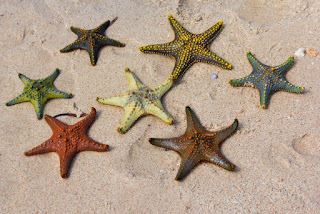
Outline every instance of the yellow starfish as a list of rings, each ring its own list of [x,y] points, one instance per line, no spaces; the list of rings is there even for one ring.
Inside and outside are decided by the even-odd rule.
[[[173,79],[176,80],[190,67],[197,62],[203,62],[217,65],[225,69],[232,69],[232,65],[212,52],[209,47],[212,42],[220,32],[223,26],[223,22],[221,21],[217,23],[210,28],[204,32],[200,34],[193,34],[184,29],[170,14],[168,18],[175,35],[175,39],[168,43],[163,44],[151,45],[143,47],[139,47],[141,52],[148,53],[160,54],[172,57],[176,60],[175,66],[172,72]]]
[[[121,133],[125,133],[137,119],[143,115],[147,114],[151,114],[158,117],[165,122],[169,124],[173,124],[173,119],[166,111],[162,105],[161,101],[161,97],[172,87],[173,81],[171,77],[165,80],[165,82],[159,86],[153,87],[148,87],[141,82],[127,67],[125,73],[128,80],[129,85],[128,90],[124,94],[113,97],[107,98],[101,98],[97,97],[97,101],[104,104],[119,106],[123,107],[125,110],[125,114],[120,126],[116,130]]]

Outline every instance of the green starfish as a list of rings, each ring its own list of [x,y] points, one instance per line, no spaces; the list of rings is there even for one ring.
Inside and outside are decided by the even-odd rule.
[[[175,59],[176,63],[174,68],[172,72],[173,79],[176,80],[187,71],[188,68],[197,62],[203,62],[217,65],[225,69],[232,69],[232,65],[212,52],[209,47],[211,43],[221,31],[223,26],[223,22],[221,21],[214,25],[210,28],[204,32],[200,34],[193,34],[184,29],[170,14],[168,18],[175,35],[175,39],[171,42],[163,44],[151,45],[143,47],[140,47],[140,51],[147,53],[152,53],[166,55],[171,57]]]
[[[109,20],[104,23],[98,27],[90,30],[84,30],[79,28],[73,27],[70,28],[72,32],[73,32],[78,35],[78,39],[73,43],[60,50],[63,53],[72,51],[78,49],[82,49],[86,50],[89,54],[91,63],[93,66],[96,65],[96,62],[98,58],[98,53],[100,49],[104,46],[112,46],[123,47],[126,45],[115,40],[108,38],[105,34],[106,29],[108,28],[110,24],[110,20]]]
[[[175,179],[180,180],[189,173],[192,168],[202,161],[205,161],[213,163],[227,170],[232,171],[237,167],[225,159],[224,159],[220,150],[219,145],[237,129],[239,120],[235,119],[232,125],[222,130],[214,132],[210,132],[205,129],[201,124],[195,114],[190,107],[186,106],[187,124],[187,128],[185,134],[179,137],[167,139],[150,138],[149,140],[151,144],[157,146],[176,151],[181,157],[181,164]]]
[[[109,98],[98,98],[97,96],[97,101],[104,104],[119,106],[123,107],[125,110],[125,114],[120,126],[117,130],[121,133],[125,133],[138,118],[145,114],[151,114],[158,117],[168,124],[173,124],[173,119],[166,111],[162,105],[161,101],[161,97],[170,89],[173,83],[172,79],[168,78],[164,83],[159,86],[153,87],[148,87],[141,82],[127,67],[125,73],[129,83],[129,89],[124,94]]]
[[[238,79],[230,80],[229,83],[234,86],[249,86],[258,88],[260,95],[260,105],[262,108],[266,108],[268,103],[269,97],[272,93],[279,90],[296,93],[301,93],[304,91],[304,87],[297,87],[288,82],[283,75],[294,65],[294,57],[290,56],[288,60],[284,63],[278,66],[274,67],[265,65],[259,61],[252,55],[250,51],[247,53],[247,57],[253,69],[252,73],[246,77]]]
[[[19,73],[19,78],[21,79],[25,86],[22,93],[17,97],[6,104],[6,106],[9,106],[24,102],[26,102],[30,101],[34,106],[36,113],[38,119],[41,119],[43,116],[43,109],[45,104],[47,100],[57,98],[71,98],[73,94],[69,93],[65,93],[55,88],[53,84],[54,80],[56,79],[59,74],[59,69],[56,69],[50,76],[44,79],[33,80],[28,78],[22,74]]]

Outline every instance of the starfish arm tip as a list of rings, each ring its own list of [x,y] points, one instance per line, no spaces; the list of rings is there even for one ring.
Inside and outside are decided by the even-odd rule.
[[[226,168],[226,170],[231,171],[235,171],[237,167],[235,165],[231,164],[230,165],[230,166]]]
[[[172,19],[174,17],[171,15],[172,14],[168,15],[168,19]]]
[[[139,50],[144,53],[146,48],[146,46],[142,46],[144,47],[139,47]]]
[[[267,107],[267,105],[263,104],[264,105],[260,105],[260,106],[262,109],[266,109]]]
[[[118,127],[117,130],[119,133],[124,134],[128,131],[126,130],[122,127]]]
[[[68,177],[68,173],[61,173],[61,177],[64,179],[66,179]]]
[[[251,51],[249,51],[248,50],[247,55],[251,55]]]
[[[233,125],[237,127],[238,127],[239,122],[237,118],[235,118]]]

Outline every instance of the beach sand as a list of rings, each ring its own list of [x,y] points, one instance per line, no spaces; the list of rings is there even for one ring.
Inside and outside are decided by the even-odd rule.
[[[320,119],[320,56],[307,55],[295,58],[295,64],[285,76],[290,83],[307,88],[303,94],[278,92],[271,96],[268,109],[260,109],[258,89],[246,87],[232,87],[227,80],[245,77],[253,71],[246,57],[246,52],[250,50],[262,63],[275,66],[283,63],[300,48],[309,48],[320,52],[320,2],[316,0],[279,1],[245,0],[233,1],[193,0],[141,0],[129,1],[123,0],[67,1],[3,0],[0,4],[0,167],[0,213],[318,213],[320,209],[320,129],[318,123]],[[120,94],[128,90],[124,70],[127,66],[147,85],[159,85],[169,76],[174,66],[174,60],[166,56],[141,53],[138,47],[172,41],[174,35],[167,18],[170,13],[191,33],[201,33],[219,21],[224,21],[224,28],[211,45],[211,50],[232,64],[233,70],[226,70],[214,65],[199,63],[194,64],[181,79],[162,99],[164,106],[175,119],[174,125],[168,125],[155,116],[147,115],[138,120],[126,134],[119,134],[116,130],[125,114],[123,108],[99,104],[95,97],[108,97]],[[74,112],[74,106],[88,114],[91,106],[97,109],[97,119],[89,131],[89,136],[96,141],[111,146],[108,152],[80,152],[74,160],[67,180],[60,177],[58,154],[52,153],[28,157],[23,153],[48,139],[53,134],[44,119],[37,120],[32,103],[23,103],[6,108],[5,103],[19,95],[23,89],[23,84],[18,77],[19,72],[35,80],[49,76],[57,67],[62,71],[54,84],[60,90],[74,94],[72,99],[51,99],[45,106],[44,113],[53,116],[61,113]],[[236,117],[239,121],[239,129],[222,144],[222,152],[238,169],[233,173],[209,163],[201,163],[182,181],[174,180],[180,164],[180,156],[176,152],[153,146],[148,142],[148,138],[168,138],[182,135],[186,128],[185,108],[187,104],[195,111],[201,122],[209,131],[216,131],[231,124]],[[123,48],[107,46],[101,49],[97,65],[91,66],[87,51],[79,50],[68,53],[59,53],[60,49],[73,42],[78,37],[69,30],[70,26],[90,29],[117,17],[117,21],[107,29],[106,35],[127,45]],[[61,121],[72,125],[81,119],[71,117],[59,117]],[[218,79],[210,78],[212,74],[218,74]]]

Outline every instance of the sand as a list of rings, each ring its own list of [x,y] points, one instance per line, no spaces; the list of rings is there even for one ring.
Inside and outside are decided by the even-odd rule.
[[[128,1],[124,0],[66,1],[2,0],[0,4],[0,140],[0,213],[318,213],[320,209],[320,130],[319,126],[320,56],[307,55],[295,58],[295,66],[285,75],[292,84],[307,87],[304,94],[277,92],[271,98],[268,110],[259,108],[259,95],[256,89],[245,87],[231,87],[227,80],[247,76],[252,69],[246,58],[246,52],[250,50],[259,60],[269,65],[278,65],[284,62],[300,48],[320,50],[320,2],[316,0],[279,1],[245,0],[233,1],[193,0],[142,0]],[[175,37],[166,18],[170,13],[186,28],[193,33],[201,33],[219,21],[224,21],[224,28],[212,44],[211,49],[234,66],[234,70],[225,70],[217,66],[201,63],[194,64],[182,78],[162,99],[165,107],[175,119],[175,123],[170,126],[154,116],[146,116],[138,120],[127,134],[119,134],[116,130],[122,119],[124,112],[123,108],[99,104],[94,98],[117,95],[128,89],[124,71],[127,66],[147,85],[157,85],[164,81],[171,72],[175,61],[165,56],[143,53],[138,50],[140,46],[171,41]],[[48,139],[51,135],[51,130],[44,119],[37,120],[32,103],[25,103],[9,107],[3,105],[21,93],[23,86],[17,74],[22,73],[33,79],[45,78],[57,68],[62,70],[55,82],[57,89],[75,94],[72,99],[55,99],[48,102],[44,110],[44,114],[55,115],[72,111],[74,105],[88,114],[91,106],[98,110],[97,119],[89,131],[89,136],[98,142],[110,145],[110,151],[104,153],[90,152],[79,153],[74,160],[68,180],[60,178],[58,154],[50,153],[26,158],[23,153]],[[222,153],[239,168],[236,172],[229,172],[213,164],[201,163],[181,182],[174,180],[181,160],[177,153],[153,146],[147,140],[151,137],[161,138],[178,136],[184,133],[186,126],[185,106],[190,105],[207,129],[214,131],[229,125],[237,118],[240,124],[237,132],[222,144]],[[58,51],[78,38],[69,29],[70,25],[89,30],[118,16],[117,21],[107,29],[107,35],[126,44],[126,48],[106,47],[102,49],[96,66],[91,66],[87,52],[78,50],[64,55]],[[80,118],[60,117],[63,122],[70,124],[77,122]],[[218,74],[218,79],[210,78],[212,74]]]

